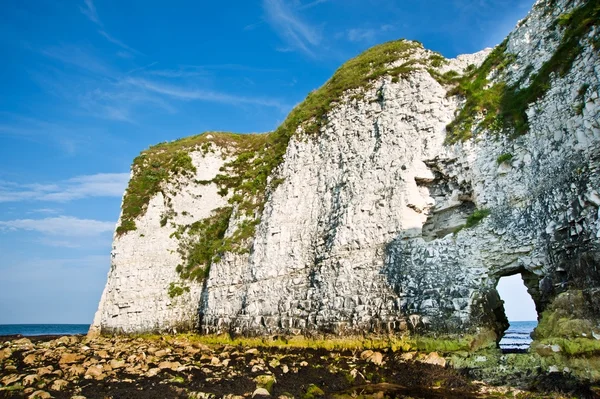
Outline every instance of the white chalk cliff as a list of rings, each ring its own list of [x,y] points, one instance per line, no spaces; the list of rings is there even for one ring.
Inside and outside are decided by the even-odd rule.
[[[593,1],[539,0],[496,52],[488,50],[446,61],[417,44],[367,85],[346,91],[327,111],[316,132],[307,132],[303,123],[296,124],[280,162],[272,169],[253,215],[257,221],[251,237],[239,238],[239,225],[249,220],[236,199],[236,187],[225,191],[219,178],[240,155],[243,142],[222,139],[221,133],[207,133],[182,145],[193,165],[186,174],[171,172],[135,217],[121,215],[136,226],[115,233],[110,271],[92,329],[106,333],[199,330],[206,333],[291,334],[319,332],[341,334],[416,330],[449,333],[490,328],[500,334],[507,325],[495,287],[500,277],[520,272],[541,314],[562,293],[580,291],[591,301],[600,297],[600,84],[599,27],[594,22],[575,38],[580,46],[567,70],[551,70],[539,97],[524,105],[527,122],[524,132],[486,122],[488,109],[475,108],[466,140],[448,140],[448,127],[469,104],[469,97],[452,91],[458,82],[440,78],[471,73],[478,68],[488,73],[486,90],[494,84],[525,90],[546,72],[574,28],[556,21],[594,7]],[[192,226],[229,207],[223,240],[243,241],[248,250],[224,246],[203,266],[208,275],[193,279],[181,272],[191,255],[184,253],[194,239]],[[501,55],[503,64],[490,66],[485,57]],[[142,161],[132,169],[133,176],[141,174]],[[587,316],[600,334],[595,314]],[[168,154],[168,143],[155,154]],[[131,183],[126,197],[136,189]]]

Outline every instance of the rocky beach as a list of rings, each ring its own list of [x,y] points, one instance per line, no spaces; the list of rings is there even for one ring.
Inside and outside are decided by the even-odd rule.
[[[260,397],[311,399],[323,397],[343,399],[350,398],[477,398],[500,397],[533,398],[598,398],[598,389],[576,384],[560,373],[532,378],[529,386],[521,389],[487,385],[470,377],[469,370],[455,370],[451,366],[452,359],[442,353],[394,350],[372,340],[317,340],[272,338],[234,340],[229,337],[175,336],[113,337],[88,338],[83,336],[41,337],[0,337],[0,398],[203,398],[223,398],[236,399]],[[370,345],[375,349],[364,349]]]
[[[600,398],[600,0],[538,0],[505,40],[492,49],[448,58],[416,41],[400,39],[373,46],[340,66],[330,79],[294,107],[279,127],[267,133],[243,134],[211,131],[151,146],[134,158],[113,237],[107,279],[88,335],[26,337],[0,336],[0,397],[45,398],[300,398]],[[507,332],[510,323],[498,287],[500,279],[518,276],[536,308],[530,329]],[[512,353],[501,351],[501,338],[512,339]],[[17,225],[33,229],[31,220],[19,220]]]

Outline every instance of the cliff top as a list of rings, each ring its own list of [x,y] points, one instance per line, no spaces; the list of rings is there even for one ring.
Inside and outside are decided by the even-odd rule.
[[[326,124],[326,114],[350,92],[352,99],[360,99],[362,90],[384,75],[392,76],[392,81],[397,81],[416,69],[437,68],[447,63],[445,58],[439,54],[424,49],[420,42],[397,40],[374,46],[341,66],[323,86],[311,92],[304,101],[293,109],[285,120],[274,132],[263,134],[239,134],[220,132],[210,132],[156,145],[142,152],[134,161],[132,167],[133,174],[123,201],[121,223],[117,230],[118,235],[135,229],[135,219],[144,214],[149,201],[169,179],[180,175],[189,176],[196,171],[187,152],[200,149],[204,153],[210,152],[214,144],[226,154],[235,158],[226,164],[224,172],[213,181],[220,186],[222,195],[227,195],[230,189],[236,192],[229,202],[245,210],[248,217],[253,218],[262,211],[268,178],[282,161],[290,138],[299,131],[305,134],[315,134]]]

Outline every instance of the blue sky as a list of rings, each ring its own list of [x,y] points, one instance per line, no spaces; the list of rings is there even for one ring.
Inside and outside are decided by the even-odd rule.
[[[128,0],[5,0],[0,6],[0,50],[4,56],[0,68],[0,253],[0,323],[90,323],[107,277],[112,235],[132,158],[149,145],[211,130],[243,132],[262,132],[274,129],[307,93],[323,84],[343,62],[375,44],[399,38],[415,39],[449,57],[496,45],[529,10],[534,0],[236,0],[228,2]]]

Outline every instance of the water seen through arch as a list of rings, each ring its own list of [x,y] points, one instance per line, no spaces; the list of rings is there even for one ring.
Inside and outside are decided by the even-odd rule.
[[[505,313],[509,321],[510,326],[500,341],[500,348],[505,352],[524,352],[528,350],[532,341],[531,334],[537,325],[537,315],[535,305],[524,284],[520,273],[514,275],[500,278],[497,288],[499,294],[504,303]]]

